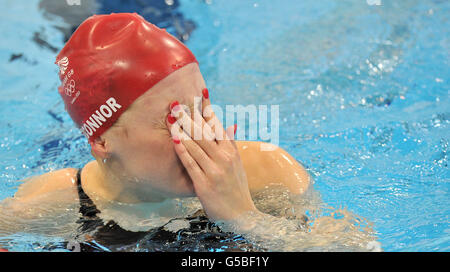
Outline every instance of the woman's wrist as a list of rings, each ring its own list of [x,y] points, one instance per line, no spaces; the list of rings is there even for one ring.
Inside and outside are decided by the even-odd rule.
[[[259,221],[263,219],[267,215],[259,211],[259,210],[255,208],[250,210],[245,211],[236,216],[232,219],[228,220],[221,220],[215,221],[222,229],[227,232],[232,232],[241,234],[251,232],[252,229],[256,227]]]

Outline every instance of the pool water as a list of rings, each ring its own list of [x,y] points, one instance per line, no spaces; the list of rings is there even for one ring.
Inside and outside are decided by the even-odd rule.
[[[279,1],[199,0],[161,1],[153,8],[136,4],[150,1],[129,1],[129,6],[118,5],[119,1],[86,1],[81,7],[64,5],[50,11],[53,1],[27,1],[26,5],[18,1],[0,0],[3,10],[1,24],[0,57],[0,170],[0,200],[14,195],[21,179],[66,167],[80,167],[92,159],[86,141],[67,115],[57,91],[58,81],[55,57],[73,27],[95,9],[105,13],[137,11],[183,40],[196,56],[214,103],[223,106],[231,104],[280,105],[280,145],[306,166],[314,180],[314,187],[329,206],[345,209],[370,221],[385,251],[450,251],[449,202],[449,187],[450,177],[448,167],[450,103],[449,34],[450,1],[441,0],[422,1],[418,0],[388,1],[367,1],[363,0]],[[16,250],[33,250],[32,244],[39,239],[56,239],[24,234],[16,237]],[[61,9],[72,16],[56,16]]]

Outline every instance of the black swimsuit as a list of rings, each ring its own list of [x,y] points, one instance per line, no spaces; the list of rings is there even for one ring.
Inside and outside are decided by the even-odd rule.
[[[80,224],[79,230],[83,233],[90,233],[95,231],[95,235],[93,237],[97,242],[103,245],[126,244],[135,242],[147,235],[147,232],[134,232],[125,230],[113,221],[110,221],[105,224],[103,220],[98,217],[99,211],[93,202],[83,190],[81,182],[81,173],[82,169],[80,168],[77,173],[77,179],[76,181],[78,194],[80,202],[80,206],[79,211],[81,215],[80,219],[76,222]]]
[[[257,250],[261,251],[263,249],[257,249],[240,236],[235,234],[222,232],[214,223],[210,222],[202,210],[197,211],[194,215],[184,218],[175,218],[171,220],[163,226],[146,231],[140,231],[136,232],[125,230],[113,221],[109,221],[105,224],[103,220],[98,217],[99,211],[93,202],[84,191],[81,184],[81,174],[82,168],[77,171],[77,178],[76,182],[80,203],[80,207],[79,211],[82,216],[78,219],[80,234],[76,240],[86,240],[80,244],[80,251],[180,251],[252,251]],[[189,223],[189,227],[180,229],[176,232],[169,231],[164,227],[176,220],[183,220]],[[85,237],[79,237],[84,234]]]

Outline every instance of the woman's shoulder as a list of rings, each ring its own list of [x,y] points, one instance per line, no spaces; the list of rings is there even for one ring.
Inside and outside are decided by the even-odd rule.
[[[74,168],[65,168],[46,173],[41,175],[27,178],[21,181],[23,182],[19,187],[14,197],[16,200],[25,202],[53,193],[61,191],[74,190],[74,192],[76,188],[76,184],[77,174],[78,169]]]
[[[236,141],[236,144],[240,153],[243,165],[246,171],[250,189],[255,190],[259,190],[271,184],[278,183],[282,184],[288,187],[291,192],[296,194],[300,194],[306,191],[309,186],[310,181],[310,177],[303,165],[282,148],[270,143],[255,141]]]

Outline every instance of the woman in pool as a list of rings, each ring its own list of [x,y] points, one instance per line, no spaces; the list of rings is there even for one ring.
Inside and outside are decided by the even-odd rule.
[[[46,202],[70,205],[80,201],[80,211],[85,219],[101,213],[96,202],[113,203],[160,203],[166,199],[197,196],[211,221],[230,221],[250,213],[259,213],[252,200],[251,193],[262,189],[272,183],[282,184],[295,194],[305,192],[309,184],[309,176],[302,166],[284,150],[276,147],[271,151],[262,151],[261,142],[234,141],[235,126],[224,129],[211,109],[209,95],[195,58],[185,46],[166,32],[147,22],[140,15],[123,13],[90,17],[80,25],[57,57],[62,82],[59,92],[71,117],[88,139],[94,159],[81,169],[67,168],[31,178],[21,186],[8,205],[17,207],[28,202],[36,204]],[[44,197],[60,191],[69,191],[72,198],[63,200]],[[194,105],[194,97],[201,97],[201,104]],[[199,128],[201,133],[194,135],[194,131]]]

